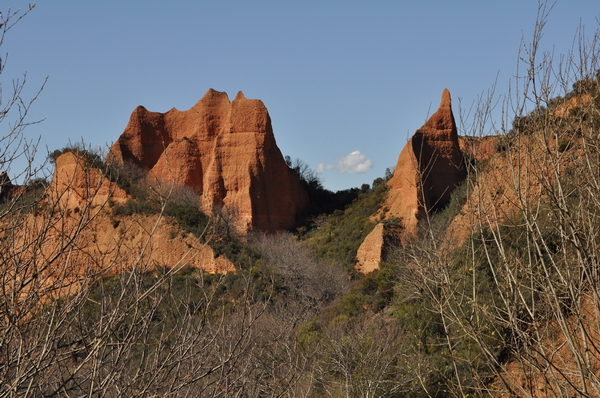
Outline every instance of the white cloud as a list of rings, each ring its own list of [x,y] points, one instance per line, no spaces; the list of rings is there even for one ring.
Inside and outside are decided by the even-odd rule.
[[[372,165],[372,161],[359,151],[354,151],[349,154],[345,157],[338,159],[337,168],[342,173],[356,174],[357,173],[363,173],[371,169]]]
[[[323,162],[319,163],[315,170],[315,172],[320,173],[326,170],[332,169],[336,167],[335,165],[330,164],[328,165]]]
[[[337,169],[339,173],[355,174],[364,173],[372,168],[373,162],[365,155],[359,151],[354,151],[344,157],[339,158],[337,164],[326,164],[322,161],[315,170],[318,174],[326,170]]]

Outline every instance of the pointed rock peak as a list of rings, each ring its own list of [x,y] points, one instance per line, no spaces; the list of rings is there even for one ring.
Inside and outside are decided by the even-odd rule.
[[[132,114],[136,114],[137,115],[147,113],[148,111],[144,106],[140,105],[136,107]]]
[[[441,102],[440,104],[440,108],[446,107],[450,107],[451,109],[451,96],[449,91],[447,88],[443,90]]]
[[[200,101],[215,100],[225,100],[229,103],[229,99],[227,93],[225,92],[218,91],[211,88],[205,94],[201,99]]]
[[[211,88],[204,95],[192,108],[201,108],[210,104],[214,105],[223,106],[231,103],[226,92],[217,91]]]
[[[242,91],[239,91],[235,98],[235,100],[242,99],[246,99],[246,98]]]
[[[440,106],[437,110],[417,132],[431,136],[446,137],[446,139],[458,140],[455,121],[451,106],[451,97],[448,88],[443,90]]]

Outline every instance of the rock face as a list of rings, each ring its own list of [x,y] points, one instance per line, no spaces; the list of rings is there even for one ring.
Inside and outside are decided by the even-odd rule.
[[[402,231],[402,227],[388,222],[380,222],[375,227],[372,232],[368,235],[360,246],[357,252],[357,257],[359,261],[357,266],[357,270],[365,274],[378,269],[381,261],[387,261],[392,249],[400,243]]]
[[[451,107],[451,96],[446,88],[443,92],[440,107],[411,138],[400,153],[393,177],[388,181],[389,191],[384,207],[388,209],[385,218],[399,218],[405,233],[414,233],[419,220],[423,218],[428,212],[443,208],[450,202],[452,191],[463,182],[467,174],[459,144],[455,121]],[[385,260],[385,254],[388,249],[385,237],[385,228],[377,226],[364,241],[357,253],[357,268],[363,272],[368,272],[379,267],[379,261]]]
[[[53,257],[56,262],[65,265],[61,269],[69,280],[77,281],[96,274],[111,275],[130,271],[135,268],[151,270],[161,267],[178,268],[185,266],[197,268],[213,273],[223,273],[236,270],[234,265],[223,256],[216,256],[212,249],[193,235],[185,232],[169,218],[158,215],[143,215],[135,214],[127,216],[112,214],[112,203],[124,203],[130,198],[125,191],[105,177],[99,169],[87,165],[84,158],[68,151],[56,159],[53,178],[46,191],[44,208],[52,209],[49,215],[41,211],[28,215],[23,224],[27,226],[24,231],[34,231],[38,226],[52,225],[44,235],[44,243],[41,247],[43,261]],[[37,246],[29,242],[30,232],[12,236],[15,247]],[[65,240],[74,242],[69,250],[64,251]],[[55,272],[54,267],[49,267],[47,272]]]
[[[71,152],[67,152],[59,156],[56,160],[54,173],[52,181],[47,191],[48,195],[68,208],[82,207],[86,205],[99,206],[107,203],[109,199],[115,202],[123,202],[128,199],[126,192],[108,179],[98,169],[87,166],[84,158]]]
[[[467,163],[471,162],[475,164],[488,159],[497,151],[496,148],[499,142],[499,136],[481,136],[477,137],[469,136],[459,136],[459,145],[465,157],[465,162]]]
[[[126,129],[111,149],[108,158],[122,163],[131,162],[150,171],[151,176],[161,181],[189,186],[199,194],[206,211],[223,208],[230,214],[235,214],[240,230],[254,229],[270,231],[292,227],[295,217],[308,203],[308,195],[301,185],[298,176],[287,166],[281,153],[276,144],[268,112],[262,101],[246,99],[241,91],[231,103],[226,93],[210,89],[199,102],[186,112],[172,109],[165,113],[151,112],[140,106],[132,114]]]
[[[388,216],[399,217],[408,231],[413,231],[420,219],[424,217],[427,212],[442,208],[447,205],[450,201],[452,191],[467,177],[459,144],[455,120],[452,112],[450,93],[446,88],[443,92],[440,107],[413,136],[402,150],[399,157],[393,177],[388,182],[390,189],[386,204],[390,208]]]
[[[592,101],[593,99],[591,95],[586,93],[573,97],[567,100],[562,104],[558,106],[554,112],[554,115],[561,118],[568,118],[571,112],[579,108],[588,106]]]

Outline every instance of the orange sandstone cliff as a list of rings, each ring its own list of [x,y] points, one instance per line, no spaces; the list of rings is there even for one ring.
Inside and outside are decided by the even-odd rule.
[[[184,267],[198,268],[211,273],[224,273],[235,270],[234,265],[223,256],[216,256],[212,249],[193,235],[182,230],[174,220],[159,214],[122,216],[114,214],[110,206],[127,201],[129,196],[99,170],[86,164],[85,158],[69,152],[57,157],[53,177],[43,197],[33,211],[6,216],[0,222],[0,241],[5,255],[23,261],[7,262],[7,272],[18,272],[21,280],[29,280],[42,297],[74,293],[98,277],[123,273],[133,270],[153,270],[159,268],[178,269]]]
[[[413,136],[400,153],[393,177],[388,182],[390,189],[385,205],[389,208],[388,217],[397,217],[402,219],[403,224],[408,231],[413,231],[420,219],[424,217],[427,212],[445,207],[450,201],[452,191],[463,182],[467,175],[460,148],[455,120],[452,112],[450,93],[446,88],[443,92],[440,107]]]
[[[53,178],[47,190],[47,193],[53,201],[61,203],[63,207],[70,208],[82,207],[89,205],[93,207],[97,207],[106,204],[109,200],[120,203],[125,202],[128,198],[125,191],[107,178],[96,168],[88,166],[83,158],[71,152],[66,152],[56,159]]]
[[[465,180],[467,173],[460,148],[455,120],[452,112],[450,91],[444,89],[439,109],[432,115],[422,127],[418,129],[400,153],[393,177],[388,181],[389,191],[384,206],[387,210],[386,218],[399,218],[406,234],[414,233],[418,223],[428,212],[443,208],[450,202],[452,191]],[[377,268],[382,258],[381,253],[385,253],[385,228],[375,228],[372,234],[384,234],[382,238],[368,236],[359,249],[357,255],[357,268],[365,273]]]
[[[287,166],[281,153],[276,144],[268,112],[262,101],[246,99],[240,91],[231,103],[226,93],[210,89],[199,102],[186,112],[172,109],[165,113],[151,112],[140,106],[135,109],[124,132],[110,150],[109,159],[122,163],[131,162],[150,171],[151,176],[164,182],[188,186],[199,193],[205,212],[221,208],[236,216],[238,227],[242,230],[253,229],[269,231],[288,228],[294,225],[296,215],[308,205],[308,195],[301,185],[298,176]]]

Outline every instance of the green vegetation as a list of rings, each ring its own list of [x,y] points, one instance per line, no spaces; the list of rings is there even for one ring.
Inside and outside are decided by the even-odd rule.
[[[48,154],[48,159],[50,163],[54,165],[58,157],[63,154],[69,152],[74,154],[84,159],[86,167],[92,167],[100,169],[101,171],[105,171],[106,168],[101,154],[91,148],[86,148],[83,143],[77,143],[75,144],[70,144],[60,149],[55,150]]]
[[[600,350],[597,344],[600,294],[600,74],[587,72],[598,69],[600,49],[595,49],[579,69],[581,76],[567,78],[567,71],[553,70],[551,62],[529,61],[523,92],[516,100],[517,116],[503,124],[513,128],[503,131],[490,164],[469,160],[471,175],[453,194],[449,206],[421,220],[415,236],[405,236],[376,271],[363,275],[354,271],[356,250],[378,220],[399,226],[401,219],[385,219],[384,201],[391,172],[367,185],[336,194],[323,189],[317,177],[303,162],[287,160],[311,196],[311,207],[294,233],[236,235],[233,221],[224,214],[206,215],[199,210],[196,193],[182,189],[163,190],[147,183],[145,172],[131,165],[105,167],[100,156],[82,146],[70,146],[51,153],[50,162],[68,150],[84,157],[87,165],[100,168],[131,195],[132,199],[111,209],[113,219],[139,214],[165,216],[233,262],[237,271],[215,276],[184,264],[176,269],[147,259],[146,247],[138,253],[127,237],[114,237],[139,266],[123,272],[118,257],[97,271],[95,259],[78,250],[81,243],[103,245],[87,229],[93,207],[72,213],[53,202],[40,209],[45,180],[35,180],[0,206],[0,275],[3,281],[0,297],[0,396],[222,396],[345,397],[600,396]],[[449,227],[457,215],[469,211],[471,229],[462,242],[455,243]],[[588,94],[592,100],[561,113],[567,101]],[[506,174],[487,180],[494,167]],[[7,145],[20,140],[18,127],[14,134]],[[553,93],[561,87],[573,88],[554,97]],[[534,103],[535,109],[525,113],[525,103]],[[32,221],[27,216],[36,210],[41,216]],[[565,80],[551,84],[546,75]],[[542,86],[531,92],[532,79]],[[16,14],[0,15],[4,23]]]
[[[342,210],[355,200],[360,192],[357,188],[353,188],[339,191],[335,193],[324,188],[317,173],[313,170],[303,161],[297,158],[293,160],[287,155],[285,158],[286,163],[298,176],[301,184],[308,194],[309,198],[309,204],[299,217],[298,223],[301,230],[305,231],[310,220],[324,214],[330,214],[337,210]]]
[[[568,117],[554,117],[554,111],[565,102],[561,97],[546,108],[540,108],[525,117],[516,118],[512,130],[500,139],[497,148],[536,157],[529,146],[523,147],[520,138],[548,134],[546,153],[553,153],[566,164],[558,180],[548,181],[544,175],[539,175],[545,197],[523,198],[516,213],[499,225],[486,222],[479,225],[480,229],[452,253],[439,252],[449,223],[461,210],[469,192],[487,165],[470,164],[475,171],[463,185],[454,192],[451,203],[444,209],[421,223],[418,235],[401,248],[377,271],[355,281],[349,291],[297,331],[301,347],[316,353],[312,367],[320,370],[319,386],[323,391],[355,394],[365,370],[351,360],[362,357],[371,351],[362,338],[370,339],[369,334],[356,335],[381,315],[403,332],[394,348],[407,362],[417,364],[410,371],[420,379],[415,384],[401,377],[407,370],[398,362],[390,361],[398,373],[378,375],[392,397],[392,391],[403,391],[397,396],[479,396],[494,388],[515,392],[517,388],[538,389],[535,384],[519,388],[512,378],[531,371],[542,374],[555,358],[544,354],[556,336],[573,343],[564,355],[570,358],[580,354],[580,336],[596,333],[593,325],[582,319],[582,296],[590,297],[597,282],[595,253],[598,249],[599,212],[593,193],[599,165],[595,162],[585,164],[584,159],[598,159],[596,125],[600,113],[595,103],[570,110]],[[303,236],[304,243],[322,258],[335,258],[349,265],[357,247],[349,230],[361,231],[373,210],[368,204],[375,198],[372,191],[360,197],[346,209],[316,220],[315,227]],[[581,394],[584,388],[566,374],[555,380],[537,381],[558,394]],[[585,80],[586,84],[576,82],[566,99],[585,93],[597,97],[599,81]],[[581,362],[590,370],[600,362],[600,353],[595,349],[593,354]],[[539,158],[532,160],[549,170],[555,170],[554,158],[544,165]],[[571,329],[559,328],[560,322],[573,325]],[[507,378],[507,368],[518,374]],[[522,371],[514,362],[526,363]],[[579,152],[585,144],[586,158]]]
[[[29,181],[24,185],[19,187],[11,184],[8,186],[2,186],[2,193],[0,196],[0,214],[2,214],[6,211],[12,211],[16,208],[27,212],[36,206],[42,198],[48,183],[46,179],[40,178],[36,178]]]
[[[498,225],[486,221],[455,250],[440,250],[452,219],[460,212],[486,166],[471,162],[473,173],[453,194],[449,205],[421,222],[417,234],[392,252],[378,270],[362,276],[354,271],[356,251],[365,237],[385,215],[382,205],[387,192],[386,177],[344,193],[353,200],[340,209],[341,200],[330,207],[324,204],[336,195],[323,189],[316,177],[296,169],[313,198],[310,221],[298,227],[296,234],[238,236],[224,218],[205,216],[187,192],[173,191],[169,197],[146,185],[144,173],[132,167],[128,170],[110,169],[134,199],[112,207],[113,217],[159,214],[172,218],[186,233],[192,233],[235,264],[238,271],[215,276],[195,269],[135,271],[96,280],[78,295],[45,303],[42,314],[62,314],[60,326],[42,330],[59,336],[58,352],[84,364],[99,354],[127,380],[120,382],[121,391],[149,388],[158,393],[169,392],[168,381],[182,380],[215,396],[226,381],[233,390],[252,396],[267,388],[280,395],[337,396],[441,397],[482,395],[493,388],[514,392],[517,386],[505,373],[517,360],[527,364],[526,372],[542,372],[552,360],[542,355],[550,337],[574,341],[566,358],[577,353],[580,337],[596,333],[582,315],[582,297],[589,297],[597,281],[600,217],[596,189],[597,163],[585,163],[580,151],[584,146],[588,158],[599,158],[594,134],[598,111],[594,105],[570,113],[568,118],[552,118],[553,110],[565,102],[558,100],[543,110],[517,119],[500,144],[504,152],[522,150],[519,140],[552,130],[545,151],[567,160],[556,180],[541,179],[544,196],[532,201],[526,196],[515,212]],[[47,395],[63,389],[78,391],[91,385],[90,375],[63,363],[69,378],[43,391]],[[566,376],[559,380],[544,384],[554,390],[582,393],[583,388]],[[193,369],[198,378],[186,373],[176,377],[169,370],[172,363]],[[593,368],[600,360],[600,354],[593,348],[581,367]],[[107,341],[101,352],[95,351],[94,341]],[[119,350],[126,349],[127,360],[119,361]],[[102,161],[90,155],[90,165]]]
[[[386,184],[379,184],[373,188],[365,189],[359,193],[357,198],[343,210],[336,210],[330,215],[320,215],[314,219],[312,229],[302,235],[302,239],[308,247],[316,253],[319,258],[326,260],[333,260],[342,262],[349,271],[353,270],[357,251],[364,238],[371,232],[375,225],[371,218],[379,209],[385,197],[387,188]]]

